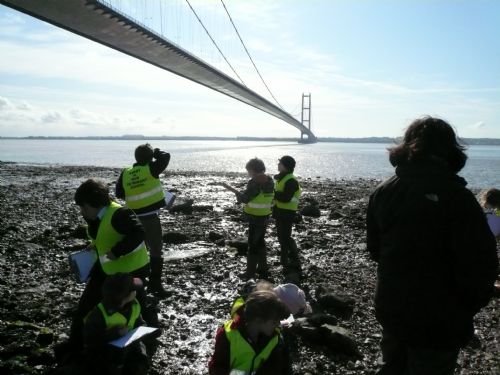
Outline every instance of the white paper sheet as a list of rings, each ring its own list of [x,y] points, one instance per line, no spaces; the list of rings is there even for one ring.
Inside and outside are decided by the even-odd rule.
[[[107,344],[115,346],[119,348],[123,348],[140,339],[145,336],[154,332],[158,330],[158,328],[141,326],[131,331],[122,337],[118,339],[112,341]]]

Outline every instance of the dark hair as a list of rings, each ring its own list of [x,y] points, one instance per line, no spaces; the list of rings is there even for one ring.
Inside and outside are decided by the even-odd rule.
[[[257,290],[249,294],[249,295],[245,302],[245,317],[247,321],[261,320],[265,321],[270,320],[282,320],[287,318],[290,314],[288,307],[278,297],[274,291],[270,290]]]
[[[296,165],[296,162],[294,158],[288,155],[285,155],[279,159],[279,161],[289,172],[293,172]]]
[[[484,207],[488,206],[492,208],[499,209],[500,209],[500,190],[493,188],[490,189],[486,191],[484,191],[481,195],[481,203]]]
[[[452,127],[442,119],[426,116],[421,118],[414,120],[406,130],[402,142],[398,145],[389,149],[389,159],[392,165],[396,166],[410,162],[437,159],[446,162],[450,169],[455,173],[461,170],[465,165],[468,156],[464,153],[465,147],[458,142],[456,135]]]
[[[78,206],[84,206],[82,205],[87,204],[92,207],[97,208],[105,206],[110,203],[109,190],[107,186],[103,182],[92,179],[88,179],[88,180],[81,184],[77,189],[74,196],[75,202]]]
[[[107,308],[119,308],[123,300],[133,291],[139,289],[134,283],[134,278],[130,274],[126,273],[118,273],[107,277],[104,282],[102,286],[102,298],[103,302]]]
[[[245,167],[246,167],[247,170],[250,170],[259,173],[264,173],[266,170],[264,162],[260,159],[256,158],[253,158],[248,161]]]
[[[138,164],[145,164],[150,162],[151,161],[153,157],[154,151],[152,147],[149,143],[144,144],[140,145],[135,149],[135,158]]]

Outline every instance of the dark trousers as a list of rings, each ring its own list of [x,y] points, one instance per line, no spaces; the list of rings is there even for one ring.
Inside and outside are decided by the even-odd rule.
[[[159,217],[157,213],[145,216],[140,216],[138,217],[140,221],[143,226],[145,234],[145,242],[152,258],[161,258],[162,256],[163,239],[162,238],[162,229]]]
[[[247,268],[246,273],[249,278],[254,278],[257,270],[262,278],[262,275],[267,275],[268,271],[266,252],[265,236],[267,227],[268,219],[267,217],[252,218],[249,224],[248,241]]]
[[[281,253],[280,258],[284,273],[285,272],[292,271],[300,271],[301,267],[298,252],[297,246],[295,241],[292,237],[293,222],[290,220],[276,219],[276,228],[278,240],[281,248]]]
[[[454,373],[459,352],[459,348],[453,349],[438,349],[415,347],[410,346],[384,332],[381,345],[383,360],[384,364],[377,374],[380,375],[453,375]]]
[[[82,294],[78,303],[77,309],[73,317],[70,332],[70,340],[75,349],[81,349],[83,342],[83,321],[87,314],[97,305],[102,301],[102,286],[107,276],[102,270],[99,264],[96,264],[91,273],[90,278]],[[147,321],[148,309],[146,306],[146,294],[144,288],[137,291],[137,295],[136,297],[141,306],[141,308],[145,313],[144,319]],[[141,279],[145,286],[149,272],[149,265],[148,265],[130,274],[134,277],[137,277]]]

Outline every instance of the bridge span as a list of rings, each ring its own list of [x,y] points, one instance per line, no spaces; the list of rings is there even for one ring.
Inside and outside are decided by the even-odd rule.
[[[302,140],[302,143],[316,143],[316,138],[310,129],[285,111],[257,93],[237,81],[146,26],[128,17],[104,1],[74,0],[0,0],[0,3],[19,11],[119,51],[166,70],[231,97],[270,114],[284,121],[298,129],[301,133],[307,135],[307,139]]]

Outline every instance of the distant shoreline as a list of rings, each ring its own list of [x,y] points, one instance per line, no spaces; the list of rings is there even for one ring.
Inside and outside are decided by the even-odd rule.
[[[121,136],[89,136],[81,137],[59,136],[38,136],[16,137],[6,137],[0,136],[0,140],[5,139],[16,140],[135,140],[139,141],[146,140],[185,140],[228,141],[257,141],[290,142],[297,142],[301,138],[255,137],[232,137],[188,136],[151,136],[151,137],[140,135],[125,135]],[[397,143],[400,138],[384,137],[368,137],[352,138],[330,137],[317,138],[317,142],[348,143],[381,143],[386,144]],[[467,145],[491,145],[500,146],[500,138],[460,138]]]

